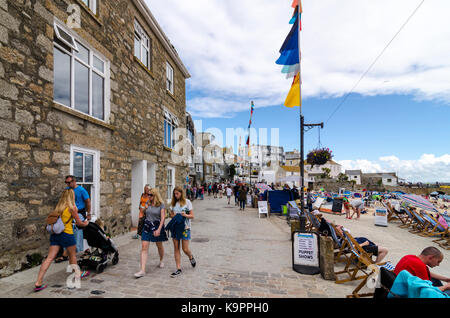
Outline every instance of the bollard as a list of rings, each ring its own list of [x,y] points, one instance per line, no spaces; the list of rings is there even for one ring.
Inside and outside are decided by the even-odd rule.
[[[299,220],[290,219],[292,220],[290,221],[291,227],[291,241],[292,239],[292,233],[300,231],[300,224]]]
[[[334,263],[334,243],[331,237],[320,235],[320,269],[322,277],[326,280],[335,280]]]
[[[306,217],[304,212],[302,213],[300,213],[299,218],[299,222],[300,230],[301,232],[305,232],[306,230]]]

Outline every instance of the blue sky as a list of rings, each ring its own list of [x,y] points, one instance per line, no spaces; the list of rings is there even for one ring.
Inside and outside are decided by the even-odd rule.
[[[446,0],[423,1],[419,0],[348,0],[344,2],[332,0],[303,0],[302,30],[301,35],[303,112],[306,122],[326,122],[321,134],[321,144],[332,149],[336,160],[346,169],[361,169],[365,172],[396,171],[400,177],[412,181],[435,182],[450,182],[450,31],[447,13],[450,9],[450,2]],[[289,109],[282,106],[293,79],[286,79],[275,62],[279,56],[279,49],[291,27],[288,23],[292,14],[291,0],[258,0],[256,5],[254,0],[202,0],[190,1],[168,0],[145,1],[176,49],[191,75],[186,84],[187,93],[186,107],[195,120],[202,119],[203,132],[208,128],[247,128],[250,114],[250,100],[256,102],[252,128],[279,128],[280,144],[286,150],[299,149],[299,109]],[[305,134],[305,152],[318,145],[318,132],[316,128]],[[353,92],[328,123],[328,118],[349,91]],[[360,78],[374,61],[377,61],[360,82]]]

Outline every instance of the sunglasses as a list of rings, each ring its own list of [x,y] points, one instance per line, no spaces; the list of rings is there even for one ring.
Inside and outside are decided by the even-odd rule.
[[[65,184],[69,184],[72,183],[73,180],[69,181],[65,181]]]
[[[153,194],[149,194],[149,196],[155,196]]]

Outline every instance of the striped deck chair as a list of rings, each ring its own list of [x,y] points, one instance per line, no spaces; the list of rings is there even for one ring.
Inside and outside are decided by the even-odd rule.
[[[449,234],[448,229],[449,228],[446,229],[440,224],[438,220],[437,220],[431,215],[426,212],[423,212],[423,218],[431,225],[423,232],[419,233],[419,235],[427,237],[432,236],[439,236],[444,237]]]
[[[430,223],[423,217],[417,212],[413,210],[410,210],[410,211],[414,218],[416,222],[413,224],[413,228],[408,231],[415,234],[418,234],[422,232],[426,232],[428,227],[430,226]]]
[[[320,219],[316,216],[306,209],[305,211],[308,219],[309,221],[310,229],[308,230],[313,231],[318,231],[320,227]]]
[[[345,240],[341,237],[338,236],[336,229],[334,224],[328,223],[331,231],[330,235],[332,238],[335,244],[334,257],[334,263],[347,260],[349,256],[347,255],[352,252],[349,250],[348,245]]]
[[[398,226],[401,228],[407,228],[411,226],[415,223],[415,219],[412,214],[410,210],[405,207],[402,206],[401,208],[406,214],[406,219],[404,220],[405,222],[401,225]]]
[[[383,202],[384,207],[387,209],[388,213],[387,220],[388,222],[396,220],[400,220],[401,221],[403,225],[407,223],[406,222],[408,218],[407,214],[402,213],[398,213],[392,206],[390,203],[391,202]]]

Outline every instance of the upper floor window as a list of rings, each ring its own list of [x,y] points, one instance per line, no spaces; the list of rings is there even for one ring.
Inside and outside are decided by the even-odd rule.
[[[108,117],[108,108],[107,87],[109,87],[109,62],[96,53],[89,47],[83,43],[60,25],[55,23],[54,54],[54,101],[58,103],[93,117],[106,121]]]
[[[143,64],[149,70],[151,66],[151,42],[149,37],[138,22],[135,19],[134,28],[135,26],[134,39],[134,54]]]
[[[176,117],[168,112],[168,111],[164,110],[165,117],[164,120],[164,144],[167,148],[174,149],[175,147],[175,130],[178,126],[178,121]]]
[[[166,86],[167,90],[171,92],[172,94],[174,93],[173,70],[173,69],[171,65],[167,62],[166,65]]]
[[[99,0],[82,0],[83,3],[95,14],[97,14],[97,1]]]

